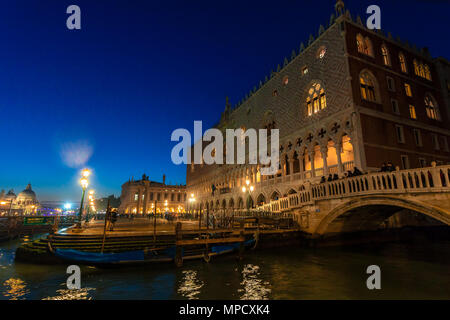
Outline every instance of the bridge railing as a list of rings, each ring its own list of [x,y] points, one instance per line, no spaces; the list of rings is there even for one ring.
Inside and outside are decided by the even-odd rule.
[[[303,190],[263,205],[257,208],[257,210],[269,210],[272,212],[282,212],[314,203],[314,201],[327,199],[340,198],[364,194],[409,193],[427,192],[441,190],[450,190],[450,165],[444,165],[421,168],[402,170],[398,170],[390,172],[376,172],[348,178],[317,184],[310,185]]]

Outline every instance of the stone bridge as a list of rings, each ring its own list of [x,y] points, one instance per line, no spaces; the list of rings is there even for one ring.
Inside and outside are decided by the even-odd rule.
[[[290,194],[260,206],[253,210],[269,211],[280,214],[291,214],[300,226],[301,230],[315,238],[345,232],[352,232],[366,230],[375,230],[381,227],[385,220],[397,212],[420,213],[450,226],[450,165],[438,166],[433,163],[432,167],[404,170],[398,170],[391,172],[376,172],[319,184],[304,184],[298,192]]]

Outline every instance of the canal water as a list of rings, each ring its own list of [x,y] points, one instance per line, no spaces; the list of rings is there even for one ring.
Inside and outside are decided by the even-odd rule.
[[[446,241],[435,242],[419,241],[404,243],[389,243],[347,247],[313,248],[294,248],[258,250],[247,253],[242,261],[238,261],[235,256],[219,257],[207,264],[202,261],[186,262],[183,267],[177,268],[171,264],[121,269],[99,269],[92,267],[81,267],[81,290],[66,290],[66,265],[33,265],[14,262],[15,249],[22,241],[31,241],[30,237],[21,239],[0,244],[0,299],[200,299],[450,299],[450,242]],[[366,268],[370,265],[378,265],[381,269],[381,290],[368,290],[366,286],[367,275]]]

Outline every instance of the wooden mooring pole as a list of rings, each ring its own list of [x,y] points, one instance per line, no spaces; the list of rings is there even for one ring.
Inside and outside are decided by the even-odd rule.
[[[175,233],[175,243],[176,247],[175,258],[174,260],[177,267],[181,267],[183,264],[183,259],[182,254],[183,256],[183,251],[182,246],[177,244],[177,242],[182,240],[182,234],[181,232],[182,228],[182,224],[181,222],[177,222],[176,224]]]
[[[245,249],[244,244],[245,240],[244,227],[244,220],[241,220],[240,223],[240,237],[244,239],[244,240],[240,242],[239,250],[239,254],[238,256],[239,260],[242,260],[243,258],[243,254]]]
[[[153,233],[154,247],[156,247],[156,212],[157,200],[155,200],[154,205],[154,218],[153,229]]]
[[[109,218],[110,203],[110,199],[108,197],[107,208],[105,215],[104,229],[103,234],[103,238],[102,242],[101,253],[103,253],[104,249],[105,239],[106,241],[106,236],[107,222]]]

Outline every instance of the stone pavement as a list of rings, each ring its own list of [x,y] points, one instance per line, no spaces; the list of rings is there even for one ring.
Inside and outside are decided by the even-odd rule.
[[[136,218],[132,219],[124,218],[119,218],[114,227],[114,231],[107,231],[107,236],[121,236],[146,235],[153,234],[154,227],[154,223],[153,219],[143,218]],[[198,229],[198,221],[189,220],[185,220],[169,222],[165,219],[157,219],[156,230],[156,234],[175,234],[175,230],[176,222],[182,222],[182,230],[191,230]],[[87,225],[84,221],[82,231],[74,231],[73,227],[60,230],[58,233],[62,234],[95,235],[99,235],[103,234],[104,228],[104,220],[92,220]]]

